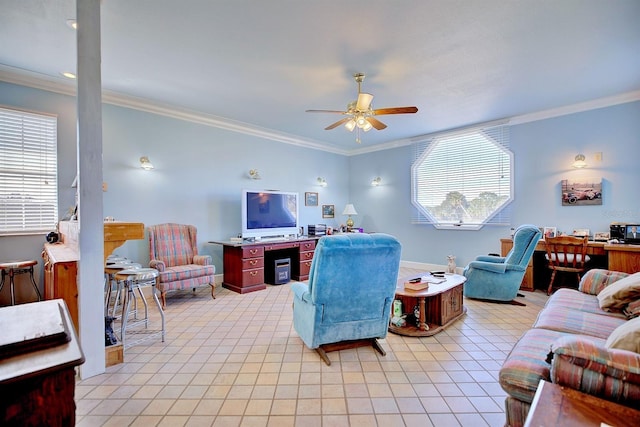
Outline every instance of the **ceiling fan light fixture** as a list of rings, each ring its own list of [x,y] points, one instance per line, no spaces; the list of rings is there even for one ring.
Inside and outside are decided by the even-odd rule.
[[[366,123],[362,126],[360,127],[364,130],[363,131],[367,132],[372,129],[372,124],[367,121],[364,122]]]
[[[349,130],[349,131],[353,131],[356,126],[356,122],[353,118],[345,123],[345,128]]]
[[[363,128],[368,124],[368,123],[363,115],[358,115],[356,120],[358,127]]]

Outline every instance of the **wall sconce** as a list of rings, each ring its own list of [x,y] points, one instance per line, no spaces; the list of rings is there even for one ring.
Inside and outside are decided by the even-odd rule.
[[[381,183],[381,179],[380,177],[376,177],[371,181],[371,185],[374,186],[379,186]]]
[[[322,187],[326,187],[327,186],[327,182],[324,178],[320,177],[318,177],[317,180],[318,185]]]
[[[154,167],[152,163],[150,161],[148,157],[144,156],[139,158],[141,168],[142,168],[145,170],[150,170],[154,169]]]
[[[573,167],[576,168],[585,168],[587,165],[585,161],[585,157],[583,154],[580,154],[576,155],[573,163]]]
[[[249,172],[249,177],[252,179],[256,180],[260,180],[261,178],[261,177],[258,170],[256,169],[251,169]]]

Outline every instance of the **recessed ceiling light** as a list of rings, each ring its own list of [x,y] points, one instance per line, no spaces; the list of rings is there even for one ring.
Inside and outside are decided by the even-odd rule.
[[[77,30],[78,26],[77,21],[74,19],[67,19],[66,22],[67,25],[71,28],[75,30]]]
[[[76,79],[76,75],[74,73],[68,72],[61,72],[62,75],[67,78],[72,79]]]

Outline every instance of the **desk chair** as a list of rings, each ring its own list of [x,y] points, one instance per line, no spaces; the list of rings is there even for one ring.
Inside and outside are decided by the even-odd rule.
[[[581,273],[585,272],[585,265],[590,259],[586,253],[587,249],[588,237],[558,236],[560,237],[548,237],[545,241],[547,253],[546,258],[548,262],[548,268],[553,270],[547,292],[548,296],[552,293],[554,281],[558,272],[576,273],[579,284],[581,277]]]

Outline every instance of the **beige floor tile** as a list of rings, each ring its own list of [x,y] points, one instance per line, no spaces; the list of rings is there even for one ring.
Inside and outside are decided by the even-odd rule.
[[[545,292],[526,292],[525,307],[495,304],[465,299],[467,314],[447,329],[431,337],[416,338],[391,334],[379,341],[388,354],[384,357],[367,347],[328,353],[333,365],[326,366],[316,352],[307,348],[292,327],[291,292],[286,286],[268,286],[266,290],[242,295],[218,288],[214,301],[206,289],[170,294],[166,311],[167,337],[165,343],[149,341],[126,350],[125,363],[109,367],[104,374],[78,382],[76,388],[77,426],[131,425],[148,427],[157,425],[222,426],[299,426],[303,427],[350,426],[499,426],[504,424],[504,393],[497,381],[500,366],[516,341],[530,326],[547,299]],[[404,269],[401,275],[415,274],[418,270]],[[152,323],[158,320],[157,314],[152,312]]]

